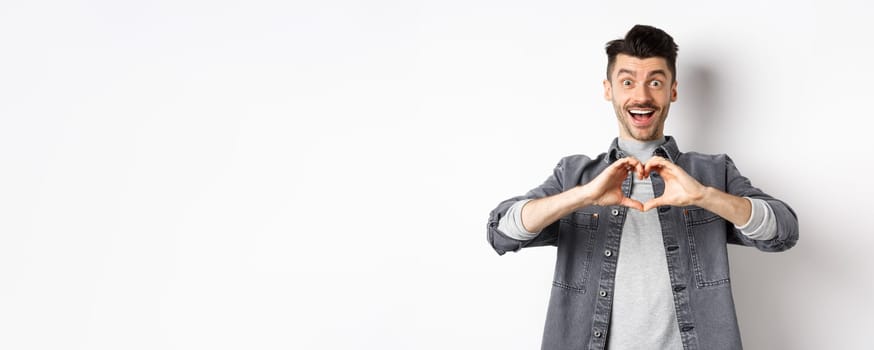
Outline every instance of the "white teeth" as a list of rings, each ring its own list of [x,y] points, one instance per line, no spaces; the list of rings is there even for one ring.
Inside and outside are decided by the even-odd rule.
[[[642,110],[629,110],[630,113],[635,114],[647,114],[652,113],[652,111]]]

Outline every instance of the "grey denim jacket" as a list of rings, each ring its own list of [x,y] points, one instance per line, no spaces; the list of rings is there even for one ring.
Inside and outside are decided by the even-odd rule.
[[[784,251],[794,246],[798,238],[798,225],[796,215],[788,205],[753,187],[748,179],[740,174],[728,156],[680,152],[673,137],[667,136],[666,142],[654,152],[678,165],[701,183],[734,195],[766,200],[776,215],[777,236],[770,240],[756,241],[745,236],[729,222],[711,212],[699,207],[682,207],[664,206],[657,209],[661,227],[676,311],[684,349],[741,349],[742,345],[730,287],[727,243],[751,246],[767,252]],[[618,140],[614,140],[608,151],[593,159],[580,155],[569,156],[562,159],[544,183],[526,194],[503,201],[490,214],[487,227],[488,241],[499,255],[527,247],[550,245],[557,246],[557,258],[541,349],[556,350],[579,349],[605,349],[610,325],[614,282],[622,229],[628,208],[620,206],[588,206],[572,213],[545,228],[531,241],[522,241],[511,238],[498,230],[498,222],[512,204],[519,200],[550,196],[589,182],[614,161],[625,156],[618,147]],[[652,173],[652,183],[655,196],[660,196],[664,190],[664,181],[656,173]],[[631,178],[622,184],[622,190],[630,196]]]

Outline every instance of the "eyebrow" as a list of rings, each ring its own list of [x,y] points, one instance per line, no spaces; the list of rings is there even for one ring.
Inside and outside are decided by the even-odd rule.
[[[635,71],[630,70],[622,68],[617,71],[617,76],[622,74],[625,73],[631,75],[635,75]]]
[[[657,70],[650,72],[648,76],[651,77],[657,75],[661,75],[665,77],[667,77],[667,73],[664,70],[660,69],[658,70]]]
[[[667,74],[665,70],[660,69],[652,71],[648,75],[648,77],[651,77],[655,75],[661,75],[667,77]],[[622,74],[625,73],[633,76],[634,75],[636,74],[636,71],[631,70],[623,68],[622,68],[617,71],[617,76]]]

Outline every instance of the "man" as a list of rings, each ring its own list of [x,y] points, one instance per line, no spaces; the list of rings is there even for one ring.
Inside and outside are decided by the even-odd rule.
[[[654,27],[637,25],[622,39],[610,41],[606,48],[608,57],[607,78],[603,83],[605,99],[613,103],[620,133],[606,152],[592,159],[581,154],[562,158],[546,182],[524,195],[508,199],[491,212],[487,229],[489,242],[499,254],[532,246],[557,245],[557,259],[542,346],[547,349],[738,349],[742,347],[730,288],[727,243],[757,247],[761,251],[775,252],[790,249],[798,239],[797,216],[787,204],[762,192],[740,174],[728,156],[680,152],[674,138],[663,135],[670,104],[678,98],[675,63],[678,47],[667,33]]]

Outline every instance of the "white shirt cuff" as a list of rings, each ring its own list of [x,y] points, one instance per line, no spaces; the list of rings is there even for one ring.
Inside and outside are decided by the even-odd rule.
[[[511,206],[503,217],[499,221],[498,230],[511,238],[525,241],[530,240],[537,236],[540,232],[533,233],[526,230],[522,222],[522,207],[532,199],[519,200]]]
[[[748,237],[755,240],[769,240],[777,237],[777,229],[775,216],[772,208],[766,201],[759,199],[744,197],[751,202],[751,213],[750,218],[746,224],[742,226],[734,226]]]

